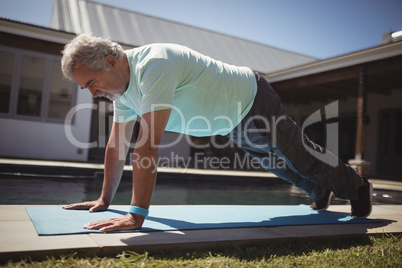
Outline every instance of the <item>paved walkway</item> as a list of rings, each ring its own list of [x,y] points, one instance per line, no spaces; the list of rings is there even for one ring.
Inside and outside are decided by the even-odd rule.
[[[383,219],[383,222],[364,224],[311,225],[305,226],[292,226],[245,228],[219,229],[175,231],[156,232],[114,233],[105,234],[99,233],[71,235],[38,236],[34,227],[25,210],[26,205],[0,205],[0,262],[5,262],[10,259],[19,259],[25,256],[29,256],[33,259],[42,259],[48,256],[77,252],[79,256],[114,256],[123,251],[159,251],[207,249],[211,250],[218,247],[226,247],[236,244],[240,246],[251,245],[260,245],[291,241],[297,239],[324,239],[355,235],[390,234],[397,234],[402,233],[402,205],[374,205],[371,219]],[[328,210],[333,211],[349,213],[351,207],[347,205],[333,205]]]

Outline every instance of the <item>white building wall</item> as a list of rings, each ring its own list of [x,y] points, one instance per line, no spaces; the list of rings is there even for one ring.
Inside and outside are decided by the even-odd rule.
[[[88,148],[81,148],[76,146],[74,141],[78,141],[82,143],[88,144],[89,140],[91,115],[92,109],[81,109],[76,114],[75,119],[71,127],[71,132],[74,138],[73,142],[67,138],[65,131],[65,124],[33,121],[14,119],[0,118],[0,125],[2,129],[0,143],[0,157],[21,158],[48,159],[57,160],[86,161],[88,156]],[[92,103],[92,96],[88,91],[78,90],[77,95],[77,104]]]

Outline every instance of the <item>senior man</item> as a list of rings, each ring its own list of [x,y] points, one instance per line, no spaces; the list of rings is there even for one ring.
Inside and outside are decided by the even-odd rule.
[[[64,47],[62,62],[62,69],[65,76],[74,81],[83,89],[87,88],[95,98],[102,96],[113,100],[114,112],[114,120],[105,155],[105,166],[102,192],[98,200],[64,206],[65,209],[87,209],[91,212],[106,210],[111,203],[120,181],[133,130],[135,121],[140,117],[140,125],[138,137],[134,147],[134,154],[140,159],[148,159],[146,166],[133,165],[133,184],[131,204],[129,211],[125,216],[86,224],[85,228],[106,231],[140,229],[147,215],[156,179],[156,166],[158,155],[158,148],[165,130],[197,136],[226,135],[250,155],[260,160],[267,157],[284,159],[287,167],[270,170],[279,177],[304,190],[313,200],[311,208],[317,210],[325,210],[329,206],[332,194],[351,201],[351,215],[357,217],[366,217],[371,213],[372,203],[372,185],[347,165],[321,147],[311,142],[287,114],[277,94],[264,78],[247,67],[238,67],[218,61],[183,46],[172,44],[152,44],[124,51],[118,43],[88,34],[80,34]],[[331,162],[309,153],[306,146],[320,154],[330,156]]]

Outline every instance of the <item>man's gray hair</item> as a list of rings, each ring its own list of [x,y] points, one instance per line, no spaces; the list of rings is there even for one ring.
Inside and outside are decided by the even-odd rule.
[[[92,71],[108,71],[109,69],[107,63],[106,56],[111,55],[118,60],[121,60],[124,54],[122,47],[118,44],[108,39],[94,36],[91,34],[84,33],[77,36],[67,44],[62,52],[63,56],[61,62],[63,74],[69,79],[73,81],[73,70],[80,65],[83,65],[87,67]]]

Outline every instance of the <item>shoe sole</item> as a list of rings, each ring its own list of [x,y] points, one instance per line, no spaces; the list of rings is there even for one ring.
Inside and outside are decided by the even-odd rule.
[[[372,183],[369,182],[369,186],[370,188],[369,192],[370,200],[370,209],[366,215],[362,216],[352,216],[355,218],[366,218],[370,215],[372,211],[372,207],[373,193],[373,187]]]
[[[329,195],[328,201],[325,207],[324,207],[320,209],[315,210],[317,211],[326,211],[328,208],[331,202],[332,196],[333,196],[333,192],[331,191]]]

